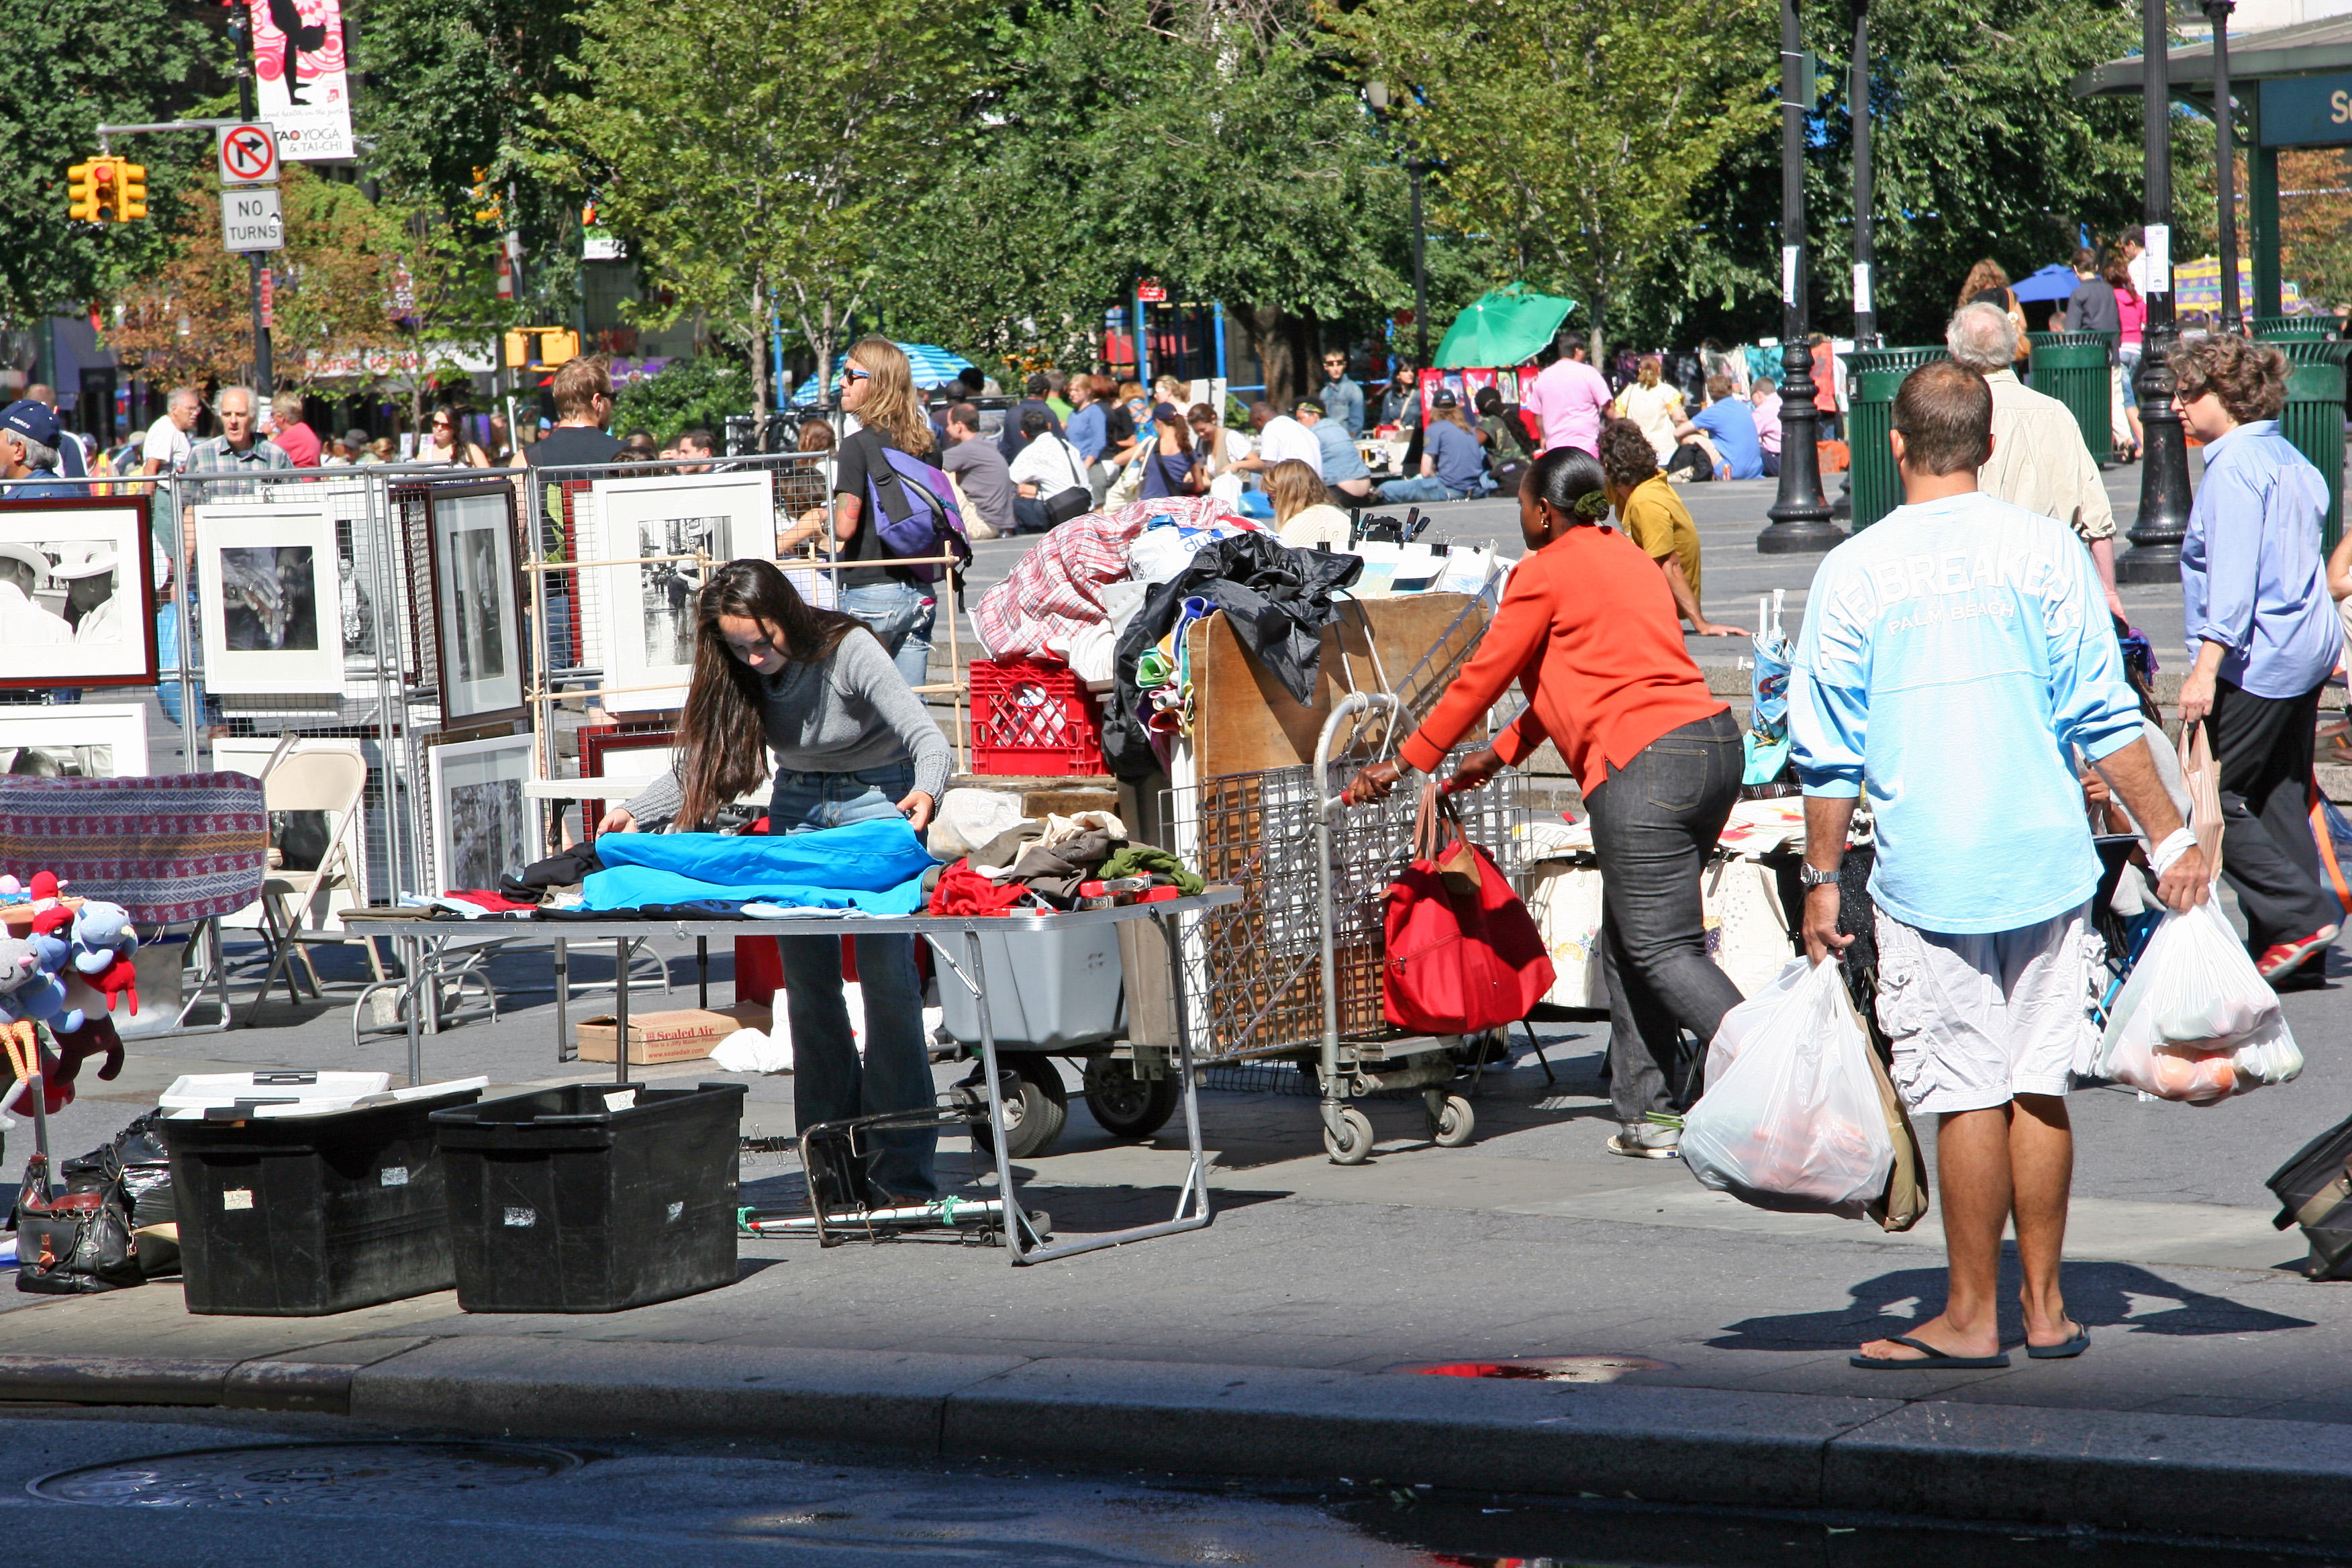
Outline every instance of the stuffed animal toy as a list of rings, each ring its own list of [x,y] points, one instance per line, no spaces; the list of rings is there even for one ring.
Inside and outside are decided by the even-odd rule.
[[[61,979],[40,969],[38,955],[32,943],[22,939],[0,938],[0,1023],[26,1024],[36,1020],[48,1023],[53,1030],[70,1032],[80,1029],[85,1018],[80,1010],[66,1007],[67,995]]]
[[[0,874],[0,906],[26,901],[27,897],[23,885],[14,874]]]
[[[34,949],[37,967],[41,972],[63,980],[68,973],[73,951],[70,937],[73,914],[60,904],[43,910],[35,916],[26,940]]]
[[[32,876],[26,889],[29,900],[36,910],[46,909],[57,903],[63,884],[50,871],[39,871]]]
[[[82,1064],[94,1058],[102,1058],[97,1076],[100,1080],[111,1080],[120,1073],[124,1058],[124,1047],[110,1017],[105,1014],[89,1015],[79,1029],[68,1031],[52,1027],[51,1034],[56,1048],[56,1060],[45,1074],[45,1089],[53,1110],[74,1099],[74,1081]]]
[[[131,1013],[137,1013],[136,973],[131,956],[137,946],[136,932],[126,910],[115,903],[93,900],[83,904],[72,918],[71,962],[74,971],[107,997],[109,1013],[114,1012],[118,1002],[127,992]],[[44,911],[37,922],[57,911]]]

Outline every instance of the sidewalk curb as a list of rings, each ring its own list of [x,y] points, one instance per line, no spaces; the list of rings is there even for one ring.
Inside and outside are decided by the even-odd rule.
[[[2352,1483],[2352,1428],[2306,1422],[1638,1385],[1518,1383],[1325,1370],[539,1338],[488,1333],[437,1339],[361,1340],[253,1361],[0,1355],[0,1399],[326,1411],[376,1424],[554,1438],[640,1435],[733,1436],[943,1457],[1286,1479],[1386,1480],[1467,1489],[1753,1507],[1804,1508],[2285,1540],[2332,1540],[2341,1531],[2318,1500]]]

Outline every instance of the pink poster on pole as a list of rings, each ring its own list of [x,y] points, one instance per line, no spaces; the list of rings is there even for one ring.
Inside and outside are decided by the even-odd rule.
[[[272,125],[282,161],[315,161],[350,158],[354,154],[350,117],[348,68],[339,0],[249,0],[259,119]]]

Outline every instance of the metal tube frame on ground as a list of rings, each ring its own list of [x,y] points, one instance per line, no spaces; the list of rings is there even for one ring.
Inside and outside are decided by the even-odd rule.
[[[559,946],[570,942],[612,941],[624,966],[628,943],[654,936],[825,936],[909,934],[920,937],[969,984],[975,994],[1000,1197],[1009,1214],[1003,1235],[1014,1267],[1038,1263],[1209,1226],[1213,1217],[1199,1114],[1192,1027],[1181,970],[1181,921],[1242,900],[1239,889],[1213,886],[1198,894],[1157,903],[1037,916],[905,916],[687,921],[614,918],[563,922],[506,921],[518,937],[546,935]],[[1144,918],[1160,923],[1170,954],[1176,1015],[1176,1057],[1187,1131],[1188,1166],[1172,1216],[1165,1221],[1051,1244],[1030,1229],[1012,1166],[996,1040],[981,970],[981,937],[991,931],[1017,932],[1118,924]],[[421,946],[447,930],[419,930],[428,922],[350,914],[344,923],[361,934],[392,938],[407,959],[409,1073],[412,1085],[423,1080],[423,1032],[419,1025],[428,981]],[[627,986],[616,987],[615,1082],[628,1082]]]

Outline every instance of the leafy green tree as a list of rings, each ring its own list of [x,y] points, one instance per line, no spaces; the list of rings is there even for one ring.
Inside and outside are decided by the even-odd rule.
[[[1387,82],[1405,134],[1442,170],[1434,184],[1441,218],[1457,232],[1490,236],[1518,278],[1580,300],[1600,348],[1617,303],[1680,263],[1694,237],[1691,195],[1735,147],[1767,135],[1774,122],[1778,56],[1770,39],[1775,12],[1764,0],[1656,0],[1646,5],[1572,5],[1549,0],[1370,0],[1328,19],[1370,72]]]
[[[596,0],[583,15],[584,46],[568,71],[572,89],[542,100],[545,114],[568,148],[561,169],[599,191],[603,220],[630,239],[650,285],[670,291],[677,309],[700,311],[712,334],[745,352],[752,380],[752,413],[763,419],[770,402],[766,346],[772,321],[781,316],[830,369],[897,227],[929,221],[911,198],[961,105],[977,0],[778,0],[748,9],[726,0]]]
[[[615,428],[646,428],[666,445],[686,430],[700,427],[723,435],[725,418],[749,409],[752,394],[750,374],[741,363],[706,354],[675,361],[653,376],[631,382],[618,395],[613,415]]]

